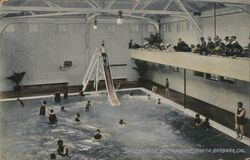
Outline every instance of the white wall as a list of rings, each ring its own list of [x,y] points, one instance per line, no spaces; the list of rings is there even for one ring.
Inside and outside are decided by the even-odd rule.
[[[69,85],[80,85],[88,65],[95,48],[101,45],[102,40],[105,40],[106,47],[111,64],[127,64],[127,66],[121,67],[111,67],[113,78],[126,78],[129,80],[137,80],[137,73],[132,68],[133,64],[129,58],[128,49],[128,43],[131,38],[136,42],[140,44],[142,38],[141,36],[145,37],[149,35],[147,31],[148,23],[143,22],[141,26],[141,21],[133,21],[126,23],[121,26],[117,26],[113,21],[98,21],[98,30],[93,30],[91,25],[90,30],[89,41],[90,51],[88,56],[85,45],[86,33],[86,23],[81,19],[67,20],[69,19],[40,19],[27,22],[18,22],[14,23],[15,29],[15,33],[6,33],[5,31],[0,39],[1,50],[0,51],[1,60],[0,65],[0,91],[12,90],[12,83],[5,78],[11,75],[13,71],[18,72],[25,71],[26,74],[22,83],[23,85],[52,83],[63,82],[69,82]],[[71,60],[74,65],[65,71],[60,71],[58,66],[62,66],[65,60]],[[39,25],[39,33],[30,33],[28,29],[28,24],[30,23]],[[58,33],[57,24],[67,24],[67,33]],[[131,25],[140,25],[139,30],[135,32],[131,32]],[[110,32],[107,28],[114,24],[114,31]]]
[[[238,40],[240,44],[244,47],[248,45],[249,41],[250,31],[250,14],[246,13],[247,12],[233,13],[223,13],[222,15],[222,11],[218,11],[218,15],[216,19],[217,25],[217,34],[223,41],[225,36],[230,36],[234,35],[238,37]],[[176,45],[178,41],[179,38],[181,38],[189,44],[195,44],[199,43],[199,38],[198,38],[194,28],[190,23],[190,28],[187,27],[187,21],[180,18],[168,18],[163,20],[163,28],[173,24],[176,27],[170,33],[169,30],[165,30],[163,36],[164,41],[171,44]],[[208,11],[204,13],[201,13],[205,15],[204,16],[200,18],[199,22],[202,32],[202,36],[206,38],[205,39],[207,42],[207,37],[210,36],[214,37],[214,21],[213,17],[211,13],[213,11]],[[178,31],[176,25],[178,23],[179,23],[182,29]]]
[[[187,70],[187,85],[186,87],[187,91],[187,95],[198,99],[226,110],[231,112],[235,112],[237,102],[242,101],[247,111],[247,117],[250,118],[249,98],[250,92],[250,83],[242,81],[236,81],[236,86],[226,86],[226,85],[199,77],[193,75],[193,71]],[[179,92],[183,94],[184,87],[183,70],[179,73],[168,70],[167,72],[162,72],[154,70],[150,70],[148,73],[147,78],[165,87],[166,78],[169,78],[170,88]],[[199,106],[202,107],[204,106]]]

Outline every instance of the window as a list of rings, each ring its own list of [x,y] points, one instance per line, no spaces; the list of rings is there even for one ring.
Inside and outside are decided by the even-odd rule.
[[[15,32],[15,28],[14,24],[12,24],[8,26],[5,30],[5,32],[10,33]]]
[[[226,77],[222,77],[220,78],[221,82],[228,84],[230,84],[234,85],[235,83],[235,79],[230,78]]]
[[[131,25],[131,31],[134,32],[139,32],[139,25]]]
[[[176,22],[176,31],[178,32],[182,31],[182,26],[181,22]]]
[[[189,21],[187,21],[187,22],[186,28],[187,26],[186,30],[188,31],[191,30],[191,25]]]
[[[107,27],[108,32],[114,32],[115,30],[115,26],[113,25],[108,25],[108,29]]]
[[[171,23],[167,23],[167,28],[168,32],[171,32]]]
[[[153,25],[148,25],[148,32],[155,32],[155,29]]]
[[[171,66],[171,70],[174,72],[180,72],[179,68],[177,67]]]
[[[219,81],[219,76],[214,74],[206,74],[206,79],[215,81]]]
[[[203,78],[204,77],[204,73],[202,72],[194,71],[193,74],[195,76],[202,77]]]
[[[67,25],[65,24],[59,24],[58,27],[58,33],[66,33],[67,31]]]
[[[29,24],[29,32],[32,33],[39,32],[39,26],[36,24]]]

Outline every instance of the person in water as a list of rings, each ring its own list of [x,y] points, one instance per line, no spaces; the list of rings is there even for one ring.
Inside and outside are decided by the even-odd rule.
[[[49,115],[49,123],[52,124],[58,123],[57,122],[57,118],[56,114],[55,114],[53,109],[51,109]]]
[[[17,98],[16,102],[17,100],[17,104],[22,110],[24,108],[24,104],[22,100],[18,98]]]
[[[209,119],[210,120],[207,116],[205,119],[205,121],[200,125],[203,127],[208,131],[210,127]]]
[[[102,134],[101,136],[100,131],[98,128],[96,131],[96,134],[94,135],[94,139],[98,140],[102,138]]]
[[[78,112],[76,115],[75,122],[80,122],[80,114]]]
[[[41,116],[45,116],[46,112],[46,106],[47,108],[46,103],[47,105],[46,101],[43,101],[43,104],[41,105],[39,115]]]
[[[127,125],[127,123],[123,121],[125,120],[121,119],[119,121],[119,125]]]
[[[151,98],[150,94],[147,94],[148,100],[151,100]]]
[[[160,103],[161,105],[161,101],[160,97],[157,101],[158,106]]]
[[[50,160],[56,160],[56,154],[55,153],[51,153],[50,156]]]
[[[58,140],[57,144],[58,144],[57,152],[58,154],[59,155],[63,157],[64,157],[68,156],[69,152],[69,150],[65,144],[64,146],[63,140]]]
[[[203,122],[202,119],[201,119],[199,114],[196,114],[195,117],[194,121],[194,125],[197,127],[201,126]]]
[[[91,107],[91,102],[92,101],[88,100],[86,105],[85,106],[85,110],[88,112],[92,106]]]

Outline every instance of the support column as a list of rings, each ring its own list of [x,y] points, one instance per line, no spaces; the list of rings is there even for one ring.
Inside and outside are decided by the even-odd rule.
[[[184,69],[184,108],[187,108],[186,101],[186,69]]]

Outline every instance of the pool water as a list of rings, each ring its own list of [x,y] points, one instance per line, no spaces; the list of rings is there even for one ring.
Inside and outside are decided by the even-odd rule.
[[[146,94],[141,91],[135,90],[133,96],[128,95],[131,91],[118,92],[118,96],[121,103],[120,107],[112,107],[109,105],[106,93],[96,93],[87,95],[84,97],[76,96],[72,96],[58,104],[54,103],[53,98],[24,100],[25,107],[24,110],[18,108],[15,101],[5,102],[1,102],[1,155],[3,160],[48,160],[50,153],[56,153],[57,144],[57,140],[62,139],[68,147],[70,151],[70,156],[64,159],[82,160],[87,159],[102,159],[106,160],[115,159],[135,159],[148,160],[155,159],[178,160],[211,160],[222,159],[229,160],[244,159],[250,156],[250,148],[247,146],[212,128],[206,129],[193,127],[193,118],[188,116],[181,112],[166,104],[156,104],[156,99],[148,100]],[[39,117],[39,110],[43,100],[47,101],[47,109],[54,109],[59,122],[55,125],[49,125],[47,117]],[[92,138],[95,133],[96,129],[100,129],[103,136],[102,140],[94,142]],[[87,99],[90,99],[93,105],[89,113],[84,110]],[[81,123],[74,122],[76,113],[80,113]],[[128,125],[122,126],[118,125],[119,119],[123,119]],[[65,112],[60,110],[61,106],[65,107]]]

